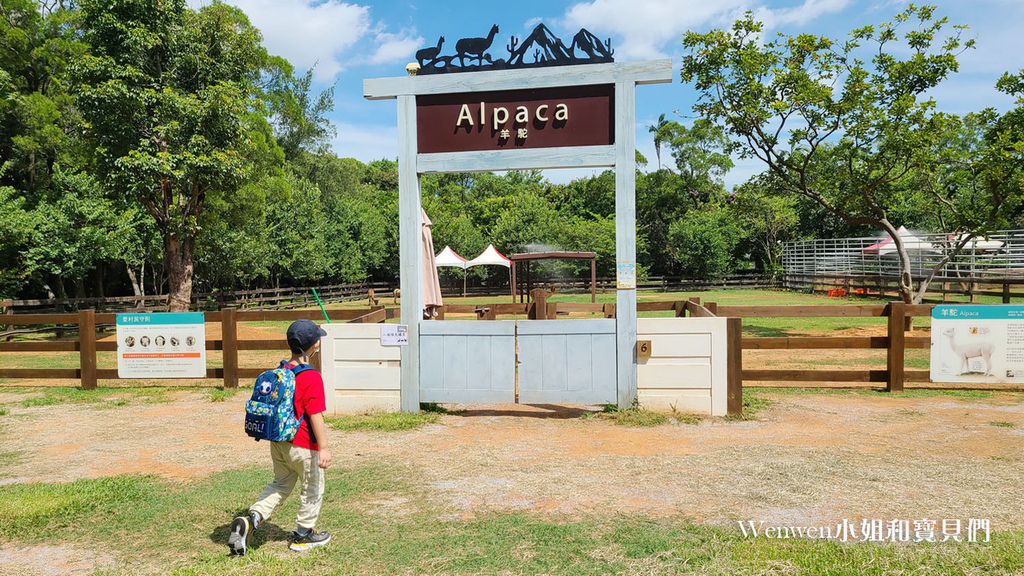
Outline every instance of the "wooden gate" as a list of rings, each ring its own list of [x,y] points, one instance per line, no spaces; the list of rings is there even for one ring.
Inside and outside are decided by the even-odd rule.
[[[515,401],[515,321],[435,321],[420,323],[419,345],[420,359],[420,402],[473,403],[511,403]]]
[[[524,403],[581,404],[616,404],[617,398],[616,319],[580,319],[576,320],[526,321],[518,323],[519,371],[519,402]]]

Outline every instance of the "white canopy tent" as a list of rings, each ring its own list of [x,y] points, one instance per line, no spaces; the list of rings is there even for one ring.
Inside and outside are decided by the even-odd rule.
[[[459,255],[447,245],[435,258],[435,267],[453,267],[463,269],[464,284],[462,296],[466,296],[466,276],[467,260]]]
[[[515,286],[511,286],[511,268],[512,264],[510,259],[504,256],[494,248],[493,244],[489,244],[487,248],[479,255],[466,263],[466,268],[483,265],[492,265],[503,266],[509,269],[510,285],[514,295]]]
[[[905,226],[900,226],[897,231],[905,247],[908,252],[913,252],[936,251],[931,242],[922,239],[913,234]],[[877,243],[864,248],[863,252],[867,254],[876,254],[883,256],[896,253],[897,251],[895,244],[892,238],[888,237]]]

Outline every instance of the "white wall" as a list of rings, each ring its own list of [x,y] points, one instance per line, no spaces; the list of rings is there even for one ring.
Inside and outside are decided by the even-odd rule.
[[[642,407],[657,411],[669,411],[674,409],[680,412],[724,416],[727,412],[727,371],[726,318],[642,318],[637,321],[637,341],[652,341],[650,359],[638,359],[637,374],[639,403]]]
[[[372,410],[397,412],[401,410],[400,397],[401,373],[400,372],[400,347],[384,347],[380,345],[380,334],[381,324],[329,324],[321,326],[329,333],[322,340],[322,372],[326,388],[327,412],[331,414],[357,414]]]

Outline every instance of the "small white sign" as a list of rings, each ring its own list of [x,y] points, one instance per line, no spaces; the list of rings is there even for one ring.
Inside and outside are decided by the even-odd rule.
[[[138,313],[118,314],[116,319],[118,378],[206,378],[206,351],[204,314],[196,312],[184,313]]]
[[[408,325],[386,324],[381,324],[381,346],[406,346],[409,344],[408,339]]]

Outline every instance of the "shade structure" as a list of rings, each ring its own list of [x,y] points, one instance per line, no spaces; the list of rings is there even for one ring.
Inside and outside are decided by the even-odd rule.
[[[436,314],[435,309],[443,305],[435,259],[431,228],[432,222],[421,208],[422,229],[422,245],[424,261],[423,269],[423,303],[425,317],[431,318]]]
[[[435,266],[440,267],[454,267],[464,269],[467,267],[467,260],[456,253],[449,246],[445,246],[445,248],[435,256]]]
[[[462,296],[466,297],[466,276],[467,260],[459,255],[446,245],[444,249],[435,257],[435,267],[453,267],[463,269],[463,287]]]
[[[965,252],[975,252],[998,251],[1003,247],[1004,242],[997,240],[989,240],[982,237],[975,237],[968,241],[962,250]],[[964,238],[964,234],[958,235],[950,235],[950,245],[954,246],[960,243]]]
[[[466,263],[466,268],[483,265],[492,265],[503,266],[509,269],[510,279],[510,288],[514,298],[514,292],[515,288],[512,284],[511,273],[511,260],[503,255],[494,248],[493,244],[489,244],[487,248],[479,255]]]
[[[904,245],[905,249],[909,252],[914,252],[935,251],[934,247],[931,243],[916,236],[912,233],[904,226],[900,226],[897,231]],[[866,247],[862,250],[866,254],[876,254],[883,256],[897,253],[896,245],[892,238],[885,238],[884,240]]]
[[[480,255],[466,263],[466,268],[482,265],[497,265],[511,268],[511,260],[503,255],[494,248],[493,244],[489,244],[488,246]]]

